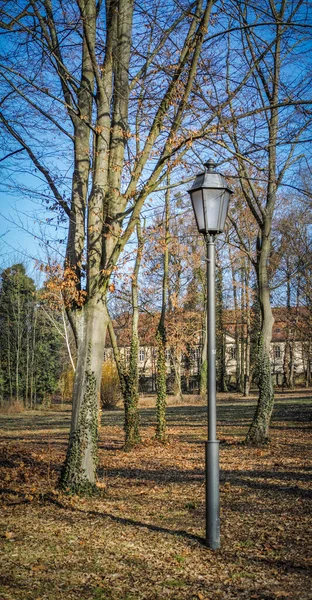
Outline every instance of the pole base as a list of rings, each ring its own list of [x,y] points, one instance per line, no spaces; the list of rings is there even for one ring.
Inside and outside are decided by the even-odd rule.
[[[213,550],[220,548],[220,521],[219,480],[219,441],[209,441],[205,442],[206,474],[206,543],[207,547]]]

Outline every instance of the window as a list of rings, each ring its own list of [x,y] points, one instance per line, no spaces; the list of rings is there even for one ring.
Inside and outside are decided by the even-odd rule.
[[[237,357],[237,350],[236,346],[230,346],[229,349],[229,355],[231,360],[235,360]]]
[[[142,348],[140,348],[139,351],[139,361],[142,362],[145,360],[145,350]]]
[[[200,349],[197,347],[193,349],[193,354],[194,360],[198,360],[200,356]]]
[[[280,358],[281,356],[281,347],[279,345],[275,345],[277,346],[274,346],[274,358]]]

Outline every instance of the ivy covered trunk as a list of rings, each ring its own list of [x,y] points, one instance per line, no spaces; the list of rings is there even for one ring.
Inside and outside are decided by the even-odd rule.
[[[168,288],[169,266],[170,222],[170,174],[168,169],[167,176],[167,183],[168,187],[165,196],[165,219],[164,242],[163,268],[162,289],[162,302],[160,319],[156,336],[157,353],[156,376],[156,390],[157,394],[156,405],[156,429],[155,438],[164,443],[167,438],[166,415],[166,404],[167,394],[166,377],[167,373],[166,362],[167,336],[165,322],[167,304]]]
[[[120,257],[133,234],[145,200],[163,184],[166,169],[173,157],[175,169],[189,149],[191,129],[184,124],[194,97],[194,84],[198,75],[201,81],[205,81],[202,69],[197,70],[214,0],[204,3],[198,2],[191,14],[188,6],[176,5],[176,11],[165,11],[161,29],[151,26],[157,19],[159,7],[152,2],[145,15],[149,35],[142,34],[141,6],[132,0],[107,1],[83,0],[72,3],[70,13],[60,11],[60,3],[47,1],[31,3],[33,12],[14,10],[0,26],[8,33],[16,60],[15,81],[7,77],[6,99],[14,92],[21,120],[16,124],[6,107],[1,114],[1,123],[12,140],[25,155],[28,169],[30,160],[34,169],[46,181],[41,191],[55,213],[56,224],[67,218],[68,232],[65,264],[60,285],[77,346],[77,362],[73,398],[73,414],[68,452],[62,475],[62,486],[74,490],[89,488],[95,484],[97,433],[96,414],[107,319],[105,304],[109,282]],[[38,152],[37,127],[51,140],[51,150],[47,153]],[[172,50],[172,35],[176,36],[174,68],[163,78]],[[46,59],[42,64],[39,88],[37,78],[37,51],[39,46]],[[158,82],[160,77],[164,81],[159,94],[147,94],[151,81]],[[47,108],[51,100],[51,84],[55,93],[54,100],[59,109],[53,116]],[[18,49],[21,42],[29,47],[29,53],[19,62]],[[61,170],[55,157],[59,154],[62,147],[64,159]],[[11,60],[8,55],[5,70],[11,71]],[[202,124],[200,136],[204,134],[206,125]],[[25,91],[24,79],[30,83]],[[69,175],[73,178],[69,192]],[[29,30],[29,17],[34,25]],[[30,380],[31,397],[34,383]],[[13,369],[9,375],[13,385]],[[16,154],[14,149],[6,158]],[[136,48],[140,44],[139,58]],[[19,375],[16,382],[20,390]]]
[[[203,343],[201,351],[200,371],[199,392],[202,397],[206,396],[207,392],[207,313],[205,309],[204,325],[203,332]],[[205,305],[206,307],[206,300]]]
[[[291,342],[290,337],[290,331],[291,297],[291,272],[290,267],[287,262],[287,270],[286,274],[287,280],[287,318],[285,332],[285,344],[284,348],[283,371],[283,387],[289,388],[289,389],[293,387],[293,351]]]
[[[216,325],[217,347],[216,366],[217,364],[217,381],[218,391],[227,392],[226,369],[226,358],[225,351],[226,335],[224,331],[223,316],[223,284],[222,271],[219,264],[216,273]]]
[[[98,415],[100,386],[107,321],[107,314],[101,297],[94,297],[91,301],[87,302],[76,318],[78,346],[78,356],[74,384],[72,417],[68,448],[66,458],[62,469],[60,483],[62,488],[73,493],[91,493],[95,490],[96,478],[98,439]]]
[[[244,380],[244,384],[243,395],[244,397],[248,397],[250,392],[250,364],[251,348],[250,325],[250,312],[248,307],[247,312],[247,324],[246,347],[245,365]]]
[[[200,394],[202,397],[206,396],[207,392],[207,361],[206,359],[202,361],[200,371]]]
[[[245,301],[246,323],[246,331],[245,354],[244,382],[243,391],[243,396],[248,398],[250,391],[250,374],[251,352],[251,322],[250,299],[249,287],[250,272],[249,274],[250,265],[247,265],[247,269],[245,269],[244,278],[244,291]]]
[[[125,418],[125,448],[128,449],[134,446],[140,442],[139,421],[138,403],[139,399],[138,385],[139,381],[138,366],[138,361],[139,343],[137,335],[133,335],[131,340],[130,353],[130,361],[129,370],[125,378],[124,396]]]
[[[167,395],[166,386],[166,336],[165,327],[160,323],[156,337],[157,349],[157,363],[156,386],[157,395],[156,404],[156,418],[157,420],[155,437],[160,441],[165,442],[167,438],[166,411],[166,399]]]
[[[259,395],[258,402],[255,414],[246,438],[246,443],[257,444],[266,443],[269,439],[269,427],[274,404],[274,392],[271,371],[270,346],[274,321],[270,301],[270,293],[268,281],[267,262],[270,249],[270,241],[268,235],[263,239],[258,269],[259,301],[261,313],[261,327],[258,342],[258,379]]]

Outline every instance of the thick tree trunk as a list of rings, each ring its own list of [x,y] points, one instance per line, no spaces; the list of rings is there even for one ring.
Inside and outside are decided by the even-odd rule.
[[[74,384],[71,427],[67,454],[61,475],[60,484],[62,488],[73,493],[92,493],[95,487],[96,478],[98,436],[98,412],[100,387],[104,348],[108,316],[102,296],[98,293],[82,308],[76,320],[78,340],[78,358],[76,368]]]
[[[274,321],[270,301],[270,292],[268,282],[267,264],[270,248],[270,242],[267,236],[262,243],[261,253],[259,258],[258,271],[259,299],[261,314],[261,328],[258,343],[258,351],[259,395],[257,407],[255,414],[246,438],[246,443],[261,444],[269,441],[269,427],[274,404],[274,392],[271,373],[270,346]]]

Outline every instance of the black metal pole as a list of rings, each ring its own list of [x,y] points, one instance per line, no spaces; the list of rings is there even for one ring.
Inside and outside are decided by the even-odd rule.
[[[215,238],[211,235],[206,236],[207,260],[207,333],[208,337],[207,352],[207,390],[208,412],[208,440],[206,443],[205,462],[206,478],[206,543],[209,548],[216,551],[220,546],[220,521],[219,512],[220,508],[219,493],[219,443],[216,438],[216,330],[215,307]]]

